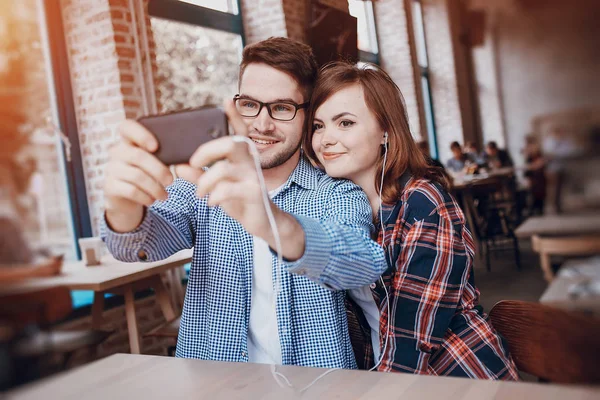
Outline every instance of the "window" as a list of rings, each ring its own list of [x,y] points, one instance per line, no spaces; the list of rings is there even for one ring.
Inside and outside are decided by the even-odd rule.
[[[18,162],[20,166],[30,165],[32,170],[25,175],[30,177],[24,195],[19,201],[19,207],[23,212],[22,225],[26,239],[33,249],[45,249],[54,254],[64,254],[66,259],[76,259],[78,255],[76,239],[83,232],[74,225],[71,190],[74,188],[68,172],[73,166],[66,162],[80,149],[62,145],[68,142],[61,132],[65,122],[60,113],[69,107],[56,89],[62,84],[56,80],[54,60],[50,50],[49,32],[44,8],[40,8],[41,2],[34,0],[26,0],[18,2],[9,2],[0,15],[0,24],[10,28],[2,34],[4,40],[0,50],[0,58],[18,60],[24,67],[21,72],[23,85],[16,82],[12,90],[26,102],[24,120],[19,129],[22,135],[27,138],[28,143],[18,156]]]
[[[412,0],[411,4],[412,8],[411,12],[412,16],[413,35],[420,78],[420,83],[423,101],[423,110],[425,119],[428,141],[432,158],[437,159],[438,157],[437,139],[432,98],[431,93],[429,67],[423,16],[421,4],[419,0]]]
[[[237,91],[237,86],[239,67],[243,45],[242,25],[238,2],[234,0],[188,0],[184,1],[162,0],[151,0],[149,7],[153,37],[156,47],[156,61],[158,69],[156,77],[158,109],[161,113],[210,104],[221,104],[225,98],[232,97]]]
[[[202,7],[207,8],[214,10],[234,14],[239,14],[238,3],[236,0],[178,0],[180,1]]]
[[[377,64],[379,63],[377,36],[372,1],[362,0],[349,0],[349,13],[357,19],[358,41],[359,59],[364,62],[371,62]]]
[[[72,95],[69,69],[60,12],[60,5],[58,1],[23,0],[18,2],[9,2],[0,12],[0,70],[14,59],[21,68],[1,90],[7,90],[17,98],[22,98],[27,105],[22,123],[17,130],[27,141],[22,151],[18,152],[18,165],[31,168],[13,183],[26,184],[24,194],[19,200],[19,207],[23,212],[22,228],[26,238],[33,249],[45,249],[54,254],[63,254],[67,260],[78,258],[79,252],[76,240],[80,237],[91,236],[91,229]],[[72,292],[75,307],[85,303],[78,293]],[[10,105],[4,104],[3,109],[9,109]]]

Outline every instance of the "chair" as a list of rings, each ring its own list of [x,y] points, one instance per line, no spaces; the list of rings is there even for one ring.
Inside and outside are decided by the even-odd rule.
[[[546,381],[561,383],[583,384],[600,383],[600,369],[597,364],[600,359],[600,320],[588,317],[583,314],[550,307],[536,303],[520,301],[501,301],[494,306],[489,314],[493,326],[508,342],[509,350],[518,369]]]
[[[505,203],[500,203],[495,196],[504,190],[504,185],[501,179],[497,177],[490,177],[469,186],[467,190],[462,194],[465,196],[465,207],[469,207],[467,212],[471,215],[471,228],[479,243],[479,247],[478,251],[485,253],[486,266],[487,270],[491,271],[491,252],[505,249],[509,246],[512,247],[517,269],[521,269],[520,260],[520,253],[518,241],[514,233],[514,223],[510,216]]]
[[[568,256],[580,256],[600,254],[600,236],[548,237],[541,237],[535,234],[532,238],[532,245],[534,250],[540,254],[540,264],[547,282],[551,282],[554,278],[554,272],[551,263],[551,256],[555,255]]]
[[[173,320],[164,323],[153,329],[147,333],[143,335],[144,337],[167,338],[174,339],[175,343],[177,342],[178,334],[180,325],[181,315]],[[175,346],[170,346],[168,349],[168,355],[174,355]]]
[[[95,358],[97,346],[106,340],[112,333],[111,331],[95,330],[82,330],[64,331],[51,328],[51,324],[58,322],[68,316],[72,310],[72,301],[70,291],[67,287],[57,287],[40,290],[17,292],[0,296],[0,320],[18,334],[13,347],[16,358],[35,360],[51,354],[59,354],[63,356],[62,369],[66,369],[71,358],[77,350],[86,349],[91,360]]]

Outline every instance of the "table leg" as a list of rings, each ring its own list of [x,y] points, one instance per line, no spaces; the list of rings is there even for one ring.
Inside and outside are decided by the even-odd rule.
[[[166,278],[168,283],[168,290],[171,302],[174,307],[179,307],[179,306],[177,298],[177,279],[176,270],[174,269],[170,269],[172,270],[167,271],[165,275]]]
[[[141,354],[140,349],[140,340],[135,309],[135,303],[133,289],[131,285],[127,285],[124,287],[125,309],[128,329],[131,354]]]
[[[93,329],[100,329],[105,322],[103,317],[104,307],[104,292],[94,292],[94,300],[92,306],[92,325]]]
[[[154,280],[153,286],[156,296],[158,302],[164,316],[167,321],[171,321],[175,319],[176,315],[168,292],[162,281],[160,276],[156,276]]]
[[[480,248],[479,238],[476,229],[474,218],[471,207],[474,206],[474,200],[469,190],[465,190],[462,194],[462,199],[463,211],[465,215],[467,222],[472,234],[475,250],[474,263],[480,264],[484,262],[483,259],[483,254],[481,254]]]
[[[176,281],[176,303],[180,310],[183,308],[184,299],[185,297],[184,288],[182,283],[185,275],[184,267],[181,266],[174,269],[173,271],[175,275]]]

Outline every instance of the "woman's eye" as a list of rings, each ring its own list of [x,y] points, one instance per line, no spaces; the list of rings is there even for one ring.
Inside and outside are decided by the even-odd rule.
[[[322,128],[323,126],[321,124],[315,123],[313,125],[313,132],[318,130]]]
[[[342,120],[340,123],[341,126],[347,128],[355,124],[355,122],[348,120]]]

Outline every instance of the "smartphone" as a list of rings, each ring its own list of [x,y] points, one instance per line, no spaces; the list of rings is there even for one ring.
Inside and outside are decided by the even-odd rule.
[[[167,165],[186,164],[198,147],[207,142],[228,135],[229,130],[226,115],[222,108],[215,106],[205,106],[198,108],[190,109],[158,115],[147,116],[139,118],[138,122],[155,135],[159,144],[158,149],[154,154],[160,161]]]

